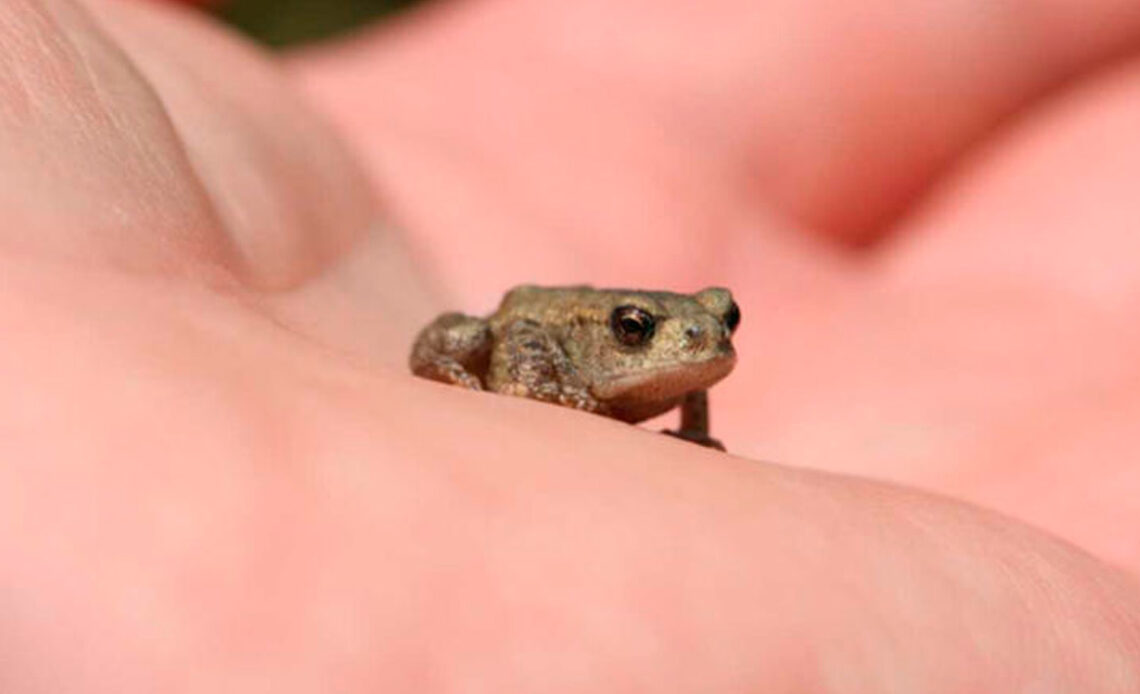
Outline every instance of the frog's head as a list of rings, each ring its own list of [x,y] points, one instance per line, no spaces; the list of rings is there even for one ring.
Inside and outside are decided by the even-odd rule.
[[[589,348],[576,358],[577,366],[588,374],[594,396],[607,403],[618,417],[635,421],[669,409],[688,392],[705,389],[727,376],[734,366],[736,357],[731,339],[741,319],[740,311],[727,288],[708,288],[691,295],[662,292],[627,292],[608,290],[599,293],[605,310],[595,312],[598,324],[588,327],[594,338],[580,341]]]

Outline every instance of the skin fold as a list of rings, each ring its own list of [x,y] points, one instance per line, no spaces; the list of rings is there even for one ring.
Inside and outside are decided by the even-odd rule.
[[[715,3],[460,0],[277,62],[187,10],[128,0],[8,0],[0,8],[0,512],[0,688],[4,691],[410,691],[1135,692],[1140,686],[1137,416],[1140,412],[1140,301],[1134,184],[1140,169],[1140,73],[1126,55],[1140,43],[1140,12],[1132,1],[919,4]],[[588,414],[414,380],[403,365],[415,330],[445,308],[485,314],[507,286],[532,281],[692,289],[728,285],[743,309],[736,372],[712,391],[715,432],[736,455],[720,454]]]

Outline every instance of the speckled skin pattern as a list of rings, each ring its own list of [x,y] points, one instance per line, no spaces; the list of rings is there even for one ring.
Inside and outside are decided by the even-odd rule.
[[[519,286],[506,294],[497,310],[485,319],[451,312],[441,315],[418,334],[409,363],[415,375],[476,390],[486,390],[558,404],[630,422],[640,422],[681,405],[682,429],[671,434],[712,447],[724,448],[709,436],[706,389],[728,375],[736,362],[731,337],[741,315],[728,289],[711,288],[689,295],[670,292],[598,289],[585,286],[553,287]]]

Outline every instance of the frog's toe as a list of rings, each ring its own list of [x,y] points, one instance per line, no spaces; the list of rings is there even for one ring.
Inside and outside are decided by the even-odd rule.
[[[484,390],[483,385],[479,378],[465,369],[457,361],[450,359],[441,359],[416,365],[412,372],[421,377],[474,390]]]

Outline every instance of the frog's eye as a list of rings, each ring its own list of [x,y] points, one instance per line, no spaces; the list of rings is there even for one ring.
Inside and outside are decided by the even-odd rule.
[[[723,321],[730,334],[734,333],[740,322],[741,318],[741,313],[738,305],[733,301],[723,318]]]
[[[637,346],[646,344],[653,336],[655,331],[655,320],[651,314],[635,306],[626,305],[615,308],[611,315],[610,323],[612,331],[618,341],[627,346]]]

